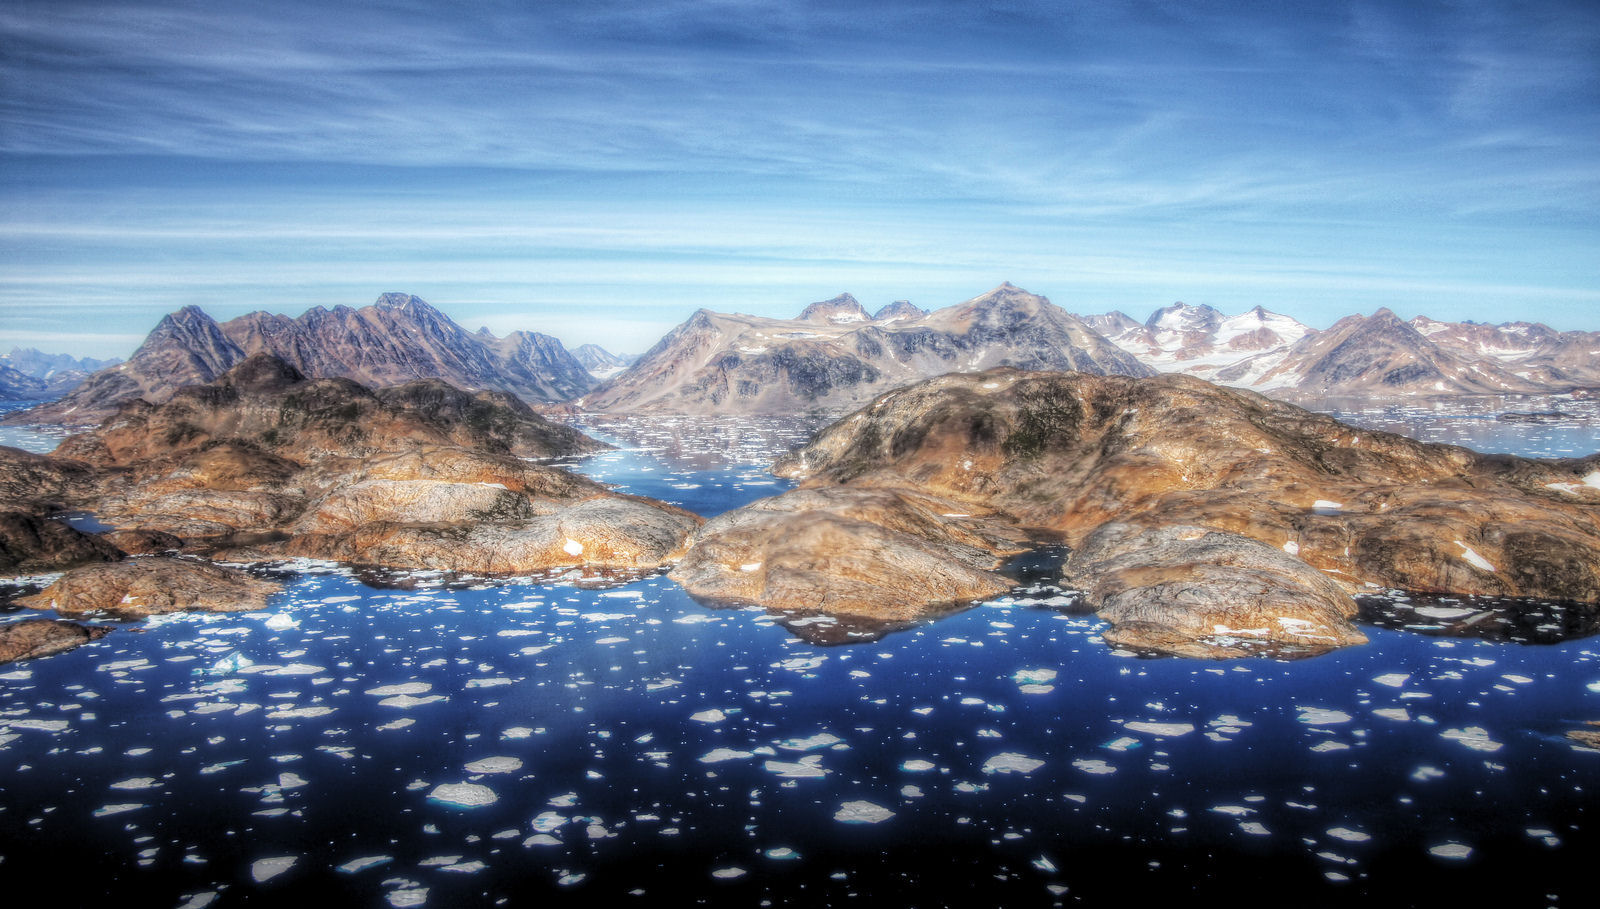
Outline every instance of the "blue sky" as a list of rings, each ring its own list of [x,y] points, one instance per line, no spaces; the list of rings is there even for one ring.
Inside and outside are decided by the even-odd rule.
[[[1139,318],[1177,299],[1237,312],[1259,304],[1318,326],[1379,307],[1448,319],[1541,320],[1561,329],[1600,329],[1600,3],[1578,2],[1329,3],[1089,2],[692,2],[390,3],[11,0],[0,8],[0,346],[125,356],[164,313],[193,303],[224,319],[258,308],[296,314],[314,305],[364,305],[386,290],[420,294],[470,328],[529,329],[636,353],[699,306],[781,316],[847,289],[871,308],[905,297],[929,309],[964,300],[1008,279],[1079,313],[1121,309]]]

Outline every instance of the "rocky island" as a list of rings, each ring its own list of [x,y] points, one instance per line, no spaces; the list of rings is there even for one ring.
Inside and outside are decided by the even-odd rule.
[[[67,438],[51,457],[0,449],[0,568],[13,573],[77,568],[23,604],[69,614],[95,610],[133,616],[171,609],[230,609],[261,605],[268,590],[236,569],[216,566],[193,557],[249,563],[308,556],[390,568],[514,574],[566,568],[642,570],[656,568],[680,556],[700,518],[664,503],[613,492],[602,485],[536,460],[594,452],[606,447],[574,429],[550,422],[506,392],[465,392],[434,379],[374,390],[347,379],[309,379],[284,361],[264,354],[247,358],[213,382],[185,387],[160,404],[135,399],[93,432]],[[87,510],[116,531],[85,534],[48,515],[71,509]],[[190,558],[143,558],[122,562],[126,554],[171,550]]]
[[[1065,578],[1113,627],[1106,640],[1130,648],[1203,656],[1227,656],[1259,651],[1316,652],[1365,640],[1353,623],[1356,593],[1391,590],[1553,599],[1592,604],[1600,600],[1600,456],[1568,461],[1533,461],[1361,430],[1290,405],[1180,375],[1140,378],[998,369],[976,374],[950,374],[889,393],[826,429],[776,466],[777,473],[802,479],[802,488],[711,520],[672,575],[697,595],[793,610],[807,601],[830,613],[898,621],[1009,586],[994,570],[1030,536],[1047,535],[1071,547]],[[851,570],[870,551],[881,568],[871,572]],[[944,569],[931,573],[921,566],[931,558]]]

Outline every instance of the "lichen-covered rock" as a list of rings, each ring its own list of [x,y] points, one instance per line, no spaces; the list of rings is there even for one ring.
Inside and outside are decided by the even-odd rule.
[[[173,534],[150,530],[122,530],[118,529],[100,535],[125,553],[132,555],[148,555],[179,550],[184,544],[183,540]]]
[[[904,623],[926,614],[930,609],[992,596],[1013,586],[1009,579],[994,571],[1005,555],[1024,551],[1027,540],[1004,520],[956,512],[953,502],[907,492],[872,489],[827,488],[799,490],[755,503],[713,519],[702,530],[688,556],[669,575],[694,596],[713,601],[754,604],[788,612],[821,613]]]
[[[24,606],[69,615],[102,612],[128,617],[142,617],[161,613],[191,610],[222,612],[263,610],[269,597],[281,589],[281,585],[251,575],[238,569],[190,560],[157,557],[132,559],[119,563],[86,566],[70,571],[40,592],[17,600]]]
[[[1324,574],[1283,551],[1241,536],[1189,526],[1144,527],[1113,522],[1097,530],[1066,562],[1066,582],[1082,590],[1087,604],[1114,627],[1103,636],[1110,643],[1127,648],[1206,658],[1236,656],[1246,652],[1267,652],[1279,655],[1318,653],[1367,640],[1351,623],[1359,608],[1350,595]]]
[[[0,573],[10,574],[58,570],[86,563],[117,561],[125,554],[106,539],[78,531],[62,521],[19,512],[0,512]]]
[[[73,622],[44,619],[32,619],[0,624],[0,664],[52,655],[67,651],[105,636],[110,629],[99,626],[87,626]]]

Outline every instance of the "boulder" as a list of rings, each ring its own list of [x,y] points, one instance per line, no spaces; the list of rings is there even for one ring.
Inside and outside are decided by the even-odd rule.
[[[62,521],[19,512],[2,512],[0,516],[0,573],[16,574],[20,573],[54,571],[85,563],[117,561],[125,554],[110,542],[96,535],[84,534]]]

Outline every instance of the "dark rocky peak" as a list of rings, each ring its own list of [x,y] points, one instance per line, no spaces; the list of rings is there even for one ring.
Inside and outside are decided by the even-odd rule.
[[[843,293],[833,298],[810,304],[798,317],[800,321],[833,323],[837,324],[870,321],[871,317],[854,297],[848,293]]]
[[[247,358],[228,371],[219,381],[240,391],[263,392],[276,392],[305,381],[307,377],[292,365],[270,354],[258,353]]]
[[[1049,302],[1046,298],[1031,293],[1007,281],[990,291],[969,301],[965,305],[980,310],[987,310],[1019,307],[1032,309]]]
[[[896,300],[877,311],[872,317],[872,321],[901,320],[914,320],[925,316],[927,312],[905,300]]]
[[[381,310],[402,310],[420,307],[432,309],[430,305],[420,298],[413,295],[396,292],[387,292],[380,295],[374,303],[374,307]]]

